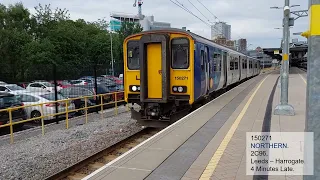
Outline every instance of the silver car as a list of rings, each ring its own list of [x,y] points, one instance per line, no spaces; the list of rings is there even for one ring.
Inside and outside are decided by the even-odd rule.
[[[42,116],[40,115],[48,116],[43,119],[46,120],[50,120],[55,118],[56,117],[51,115],[56,114],[56,103],[48,103],[55,101],[55,94],[53,93],[35,93],[31,92],[29,93],[20,93],[19,95],[21,99],[25,106],[30,105],[34,105],[42,103],[47,103],[42,105],[43,113],[42,115],[41,112],[41,107],[40,105],[36,106],[26,107],[25,110],[27,114],[28,119],[38,117]],[[58,111],[59,113],[66,112],[66,106],[65,102],[59,102],[58,104],[57,102]],[[75,110],[75,106],[73,102],[69,101],[67,102],[68,106],[68,110]],[[67,99],[59,94],[58,95],[58,100],[59,100]],[[34,120],[38,123],[41,122],[41,119],[37,120]],[[58,116],[66,117],[65,116],[65,114],[61,115]],[[76,113],[69,113],[70,116]]]
[[[0,92],[8,92],[8,93],[16,95],[21,93],[28,92],[29,92],[29,91],[15,84],[0,84]]]
[[[32,82],[34,83],[30,83],[26,88],[26,90],[34,92],[54,92],[55,90],[55,86],[52,84],[48,82]],[[62,88],[58,86],[57,89],[57,91],[61,90]]]

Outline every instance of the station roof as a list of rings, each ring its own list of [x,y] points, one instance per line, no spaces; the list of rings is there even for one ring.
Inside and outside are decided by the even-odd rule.
[[[294,58],[300,56],[297,54],[301,53],[303,55],[300,57],[304,57],[308,50],[308,46],[307,45],[304,45],[300,46],[294,46],[290,48],[290,52],[292,57],[292,60],[296,60],[299,58]],[[282,49],[280,48],[265,48],[264,47],[263,52],[266,54],[272,57],[273,59],[282,60],[282,55],[281,57],[282,52]],[[280,54],[275,54],[275,51],[278,51],[279,53]]]

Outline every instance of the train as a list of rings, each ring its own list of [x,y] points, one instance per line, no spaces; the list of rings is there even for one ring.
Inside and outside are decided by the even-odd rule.
[[[131,117],[136,120],[141,124],[148,127],[166,127],[182,117],[192,110],[215,96],[218,92],[227,90],[231,87],[260,74],[261,69],[259,60],[224,46],[216,44],[212,41],[188,31],[172,28],[167,29],[144,31],[127,37],[123,43],[124,69],[124,91],[125,101],[130,104],[137,104],[140,108],[131,108]]]

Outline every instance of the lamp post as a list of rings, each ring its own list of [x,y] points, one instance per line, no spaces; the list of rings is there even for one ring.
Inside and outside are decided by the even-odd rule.
[[[280,104],[276,106],[274,113],[276,115],[295,115],[294,108],[289,104],[288,103],[288,91],[289,71],[289,46],[290,32],[289,34],[290,26],[290,7],[295,7],[299,5],[294,5],[290,6],[290,2],[289,0],[285,0],[285,4],[283,8],[284,13],[283,24],[283,33],[284,39],[283,37],[284,44],[283,42],[282,59],[281,82],[281,97]],[[270,7],[273,9],[281,9],[278,7]]]
[[[111,51],[110,49],[111,53],[111,60],[112,72],[112,76],[114,76],[114,64],[113,60],[114,62],[113,55],[113,42],[112,35],[112,31],[110,31],[110,35],[111,47]]]

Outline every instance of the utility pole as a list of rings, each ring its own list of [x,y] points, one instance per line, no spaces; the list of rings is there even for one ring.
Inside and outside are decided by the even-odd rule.
[[[304,176],[303,180],[316,180],[320,179],[320,131],[319,127],[320,123],[319,119],[320,115],[320,105],[319,101],[320,93],[320,84],[319,86],[320,74],[319,72],[320,66],[319,60],[320,56],[320,26],[316,25],[320,22],[320,0],[309,0],[309,7],[310,15],[309,30],[301,35],[308,38],[308,43],[307,76],[307,92],[306,111],[306,115],[305,132],[314,132],[314,155],[313,159],[314,165],[314,175],[310,176]]]
[[[112,76],[114,76],[114,63],[113,60],[114,62],[113,55],[113,42],[112,35],[112,31],[110,31],[110,35],[111,45],[111,60],[112,72]]]
[[[290,19],[290,2],[289,0],[285,0],[283,26],[284,41],[282,55],[282,62],[281,83],[281,97],[280,104],[276,106],[274,113],[276,115],[288,115],[292,116],[295,115],[294,110],[294,108],[289,104],[288,103],[288,99],[289,69],[289,43],[290,35],[289,31],[290,27],[289,23]]]

